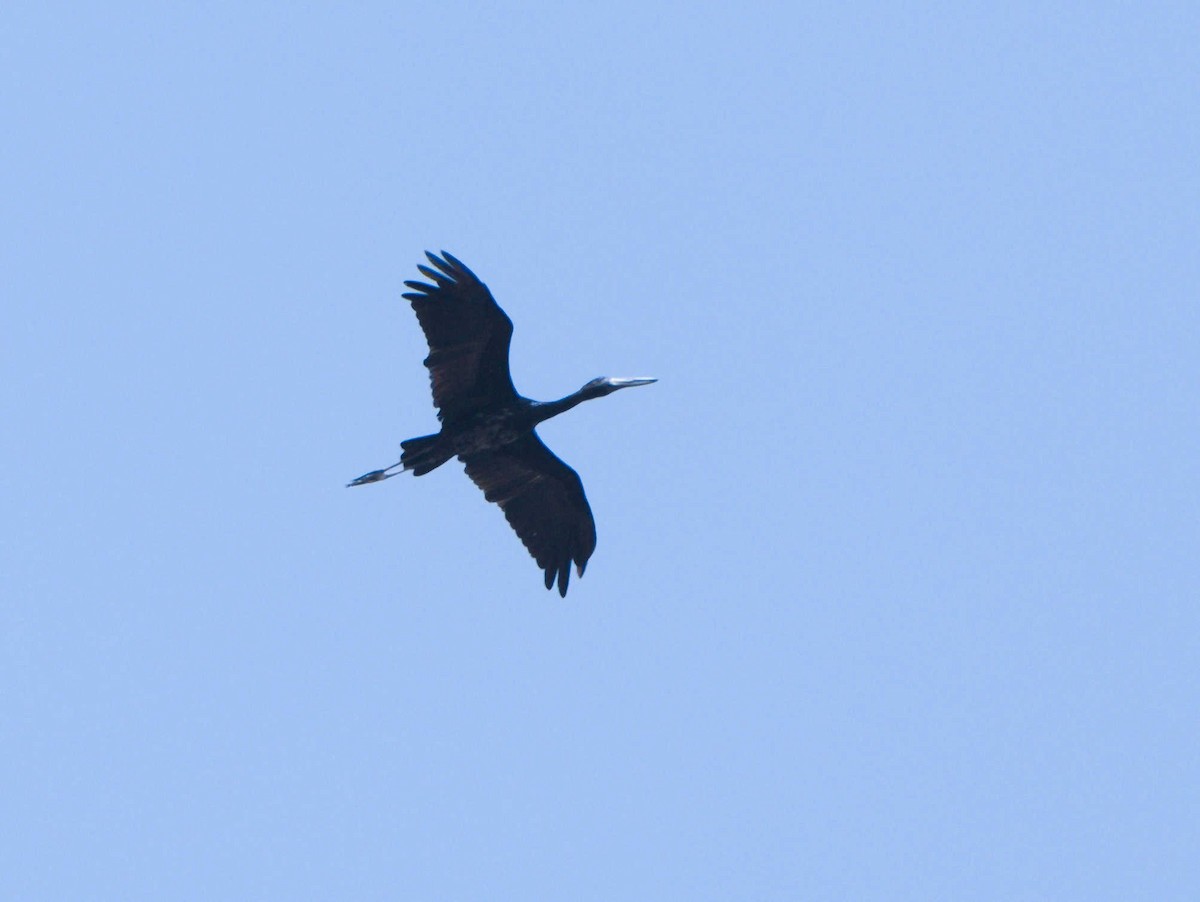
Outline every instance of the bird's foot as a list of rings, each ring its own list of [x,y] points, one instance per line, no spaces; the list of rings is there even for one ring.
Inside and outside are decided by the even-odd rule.
[[[375,470],[365,474],[347,483],[347,487],[362,485],[381,481],[397,474],[393,472],[389,472],[390,468],[387,469]]]

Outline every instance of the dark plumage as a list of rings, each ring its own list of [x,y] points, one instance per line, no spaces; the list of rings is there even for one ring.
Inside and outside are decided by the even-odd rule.
[[[402,296],[411,302],[431,351],[423,363],[429,369],[433,398],[442,425],[440,433],[402,441],[402,459],[386,469],[372,471],[350,482],[351,486],[381,481],[409,469],[419,477],[457,456],[488,501],[499,504],[513,529],[544,572],[547,590],[557,582],[560,595],[566,596],[572,562],[581,577],[596,545],[595,524],[579,476],[543,444],[534,430],[537,424],[592,398],[601,397],[622,388],[653,383],[651,378],[623,379],[604,377],[592,380],[573,394],[551,403],[534,401],[517,394],[511,378],[508,359],[513,325],[484,284],[460,261],[443,250],[441,257],[425,253],[434,268],[420,264],[417,269],[433,283],[406,281],[411,291]]]

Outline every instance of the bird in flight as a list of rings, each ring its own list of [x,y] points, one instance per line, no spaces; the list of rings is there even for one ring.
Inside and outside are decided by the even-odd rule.
[[[560,596],[566,596],[572,562],[581,577],[597,543],[594,520],[578,474],[543,445],[535,430],[536,425],[581,403],[629,387],[653,383],[657,379],[598,377],[559,401],[539,402],[518,395],[511,378],[508,359],[513,326],[484,283],[458,259],[443,250],[440,256],[425,252],[432,266],[418,265],[419,271],[433,283],[405,281],[411,292],[403,294],[415,311],[431,352],[423,362],[429,371],[434,404],[439,410],[440,432],[403,441],[401,459],[389,467],[364,474],[347,485],[354,486],[378,482],[408,470],[421,477],[456,456],[487,500],[499,504],[509,523],[545,575],[547,590],[557,584]]]

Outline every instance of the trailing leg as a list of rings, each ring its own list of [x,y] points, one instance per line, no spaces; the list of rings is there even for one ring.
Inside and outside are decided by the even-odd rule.
[[[381,481],[405,471],[411,471],[417,476],[424,475],[453,457],[453,452],[444,450],[440,444],[440,433],[406,440],[401,443],[402,453],[401,460],[386,468],[372,471],[361,476],[348,483],[347,487],[367,484]]]

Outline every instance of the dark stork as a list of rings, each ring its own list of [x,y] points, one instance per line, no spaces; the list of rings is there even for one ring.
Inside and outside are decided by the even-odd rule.
[[[425,252],[434,268],[418,264],[419,271],[433,283],[405,281],[411,292],[402,295],[412,304],[431,351],[423,362],[430,372],[434,405],[439,409],[440,433],[402,441],[402,459],[389,467],[364,474],[347,485],[352,486],[378,482],[408,470],[421,477],[456,455],[488,501],[499,504],[506,518],[545,575],[546,589],[557,583],[560,596],[566,596],[572,562],[581,577],[597,543],[594,520],[578,474],[543,445],[534,429],[538,424],[592,398],[603,397],[619,389],[653,383],[653,378],[597,378],[560,400],[540,403],[517,394],[511,378],[508,360],[513,324],[478,277],[454,256],[442,250],[441,257]]]

